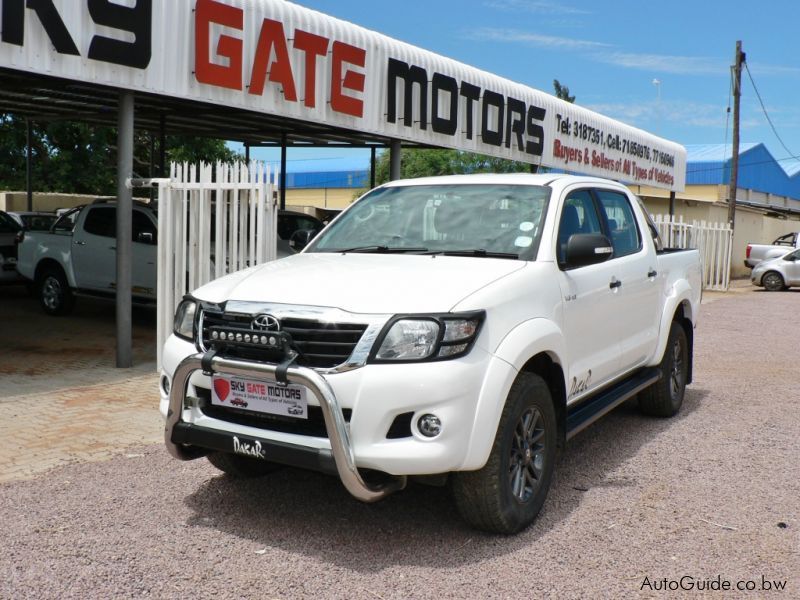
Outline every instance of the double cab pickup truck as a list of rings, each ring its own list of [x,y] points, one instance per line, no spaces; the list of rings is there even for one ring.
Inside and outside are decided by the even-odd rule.
[[[93,204],[77,207],[65,213],[54,223],[49,231],[25,231],[18,246],[18,272],[31,282],[45,312],[54,315],[64,315],[72,310],[76,293],[114,298],[116,281],[116,201],[98,201]],[[145,303],[156,302],[157,214],[148,204],[137,202],[133,205],[132,224],[132,292],[134,301]]]
[[[91,204],[74,208],[60,217],[48,231],[24,231],[20,236],[17,270],[31,285],[44,311],[52,315],[65,315],[73,308],[76,294],[114,298],[116,285],[116,201],[99,200]],[[141,304],[151,304],[156,301],[157,261],[157,212],[151,204],[136,201],[133,205],[132,220],[132,301]],[[277,229],[277,256],[281,258],[294,253],[290,245],[292,236],[300,230],[311,235],[322,229],[323,225],[316,217],[298,212],[281,210],[278,214]]]
[[[194,291],[177,307],[173,333],[165,343],[160,388],[166,447],[177,460],[204,457],[231,476],[261,476],[284,464],[336,474],[354,497],[369,503],[404,488],[408,479],[450,486],[460,515],[476,529],[512,534],[529,525],[543,506],[552,477],[558,447],[625,400],[636,397],[643,413],[666,418],[678,413],[692,377],[693,336],[701,297],[699,254],[694,250],[666,250],[637,198],[623,185],[602,179],[551,174],[457,176],[396,181],[371,190],[340,215],[299,254],[225,276]]]

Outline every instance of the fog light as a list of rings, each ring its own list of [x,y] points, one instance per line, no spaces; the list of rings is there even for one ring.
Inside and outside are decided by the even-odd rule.
[[[437,436],[441,433],[442,427],[440,419],[434,415],[430,414],[425,414],[418,419],[418,429],[423,436],[432,438]]]
[[[161,379],[162,389],[167,396],[169,395],[170,391],[170,383],[169,379],[165,374]]]

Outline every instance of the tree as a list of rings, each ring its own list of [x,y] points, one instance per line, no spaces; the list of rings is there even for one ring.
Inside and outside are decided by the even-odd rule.
[[[33,186],[36,191],[51,191],[97,195],[116,195],[116,145],[117,137],[115,128],[63,121],[54,121],[47,123],[34,122],[32,130],[32,172]],[[0,113],[0,189],[21,190],[26,189],[26,124],[24,119],[8,113]],[[232,162],[239,159],[238,155],[228,148],[223,140],[185,136],[166,136],[166,160],[184,162],[217,161]],[[151,133],[138,131],[134,137],[134,173],[140,176],[150,176],[151,153]]]
[[[575,103],[575,96],[570,96],[568,86],[563,85],[556,79],[553,80],[553,85],[556,97],[571,103]]]
[[[528,172],[530,167],[527,163],[520,162],[462,151],[445,149],[403,149],[401,155],[401,178],[410,178],[444,175],[494,172],[495,173]],[[390,180],[390,151],[383,151],[378,157],[376,164],[376,181],[379,185]]]

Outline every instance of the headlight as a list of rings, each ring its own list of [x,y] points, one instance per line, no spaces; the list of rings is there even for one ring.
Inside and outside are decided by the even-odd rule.
[[[389,322],[378,339],[371,362],[429,361],[456,358],[467,354],[471,348],[485,316],[484,311],[465,314],[419,315],[397,316]]]
[[[191,299],[185,299],[179,305],[176,311],[174,322],[174,334],[189,341],[194,341],[194,326],[197,304],[195,300]]]

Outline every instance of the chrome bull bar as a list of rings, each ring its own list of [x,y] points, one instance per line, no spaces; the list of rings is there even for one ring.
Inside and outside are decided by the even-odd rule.
[[[406,476],[401,476],[382,484],[367,484],[358,471],[347,425],[333,389],[324,377],[308,367],[290,366],[286,373],[286,380],[307,387],[319,401],[338,474],[345,488],[356,498],[365,502],[377,501],[396,491],[403,489],[406,484]],[[207,452],[198,448],[174,443],[172,439],[175,426],[180,422],[189,378],[197,370],[234,376],[274,379],[278,365],[211,356],[203,366],[203,353],[197,353],[184,359],[175,370],[169,396],[169,405],[165,428],[165,443],[170,455],[181,460],[191,460],[202,456]]]

